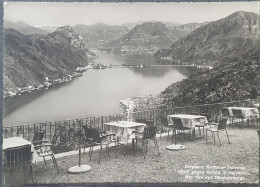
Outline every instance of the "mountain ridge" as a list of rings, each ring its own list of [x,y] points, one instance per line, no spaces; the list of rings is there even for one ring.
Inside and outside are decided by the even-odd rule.
[[[8,20],[4,20],[3,25],[3,27],[8,29],[9,28],[14,29],[26,35],[38,34],[42,34],[44,35],[48,34],[48,32],[44,30],[31,26],[23,22],[13,22]]]
[[[158,59],[165,59],[174,62],[178,60],[189,63],[204,64],[211,65],[223,61],[221,60],[230,59],[248,50],[249,50],[255,46],[259,37],[260,32],[259,21],[259,14],[254,13],[239,11],[219,20],[212,22],[198,28],[189,34],[172,44],[171,48],[158,50],[155,54],[154,57]]]
[[[3,73],[4,96],[7,96],[9,92],[18,93],[20,88],[31,86],[36,87],[45,84],[46,78],[54,80],[60,79],[61,80],[70,80],[77,67],[87,65],[89,61],[88,52],[86,49],[81,49],[66,40],[62,42],[60,37],[58,41],[50,35],[36,37],[33,35],[25,35],[13,29],[4,29],[4,56]]]
[[[165,24],[162,22],[144,22],[143,24],[137,25],[130,31],[119,39],[113,41],[106,45],[106,47],[111,48],[113,52],[118,53],[130,52],[131,53],[148,53],[152,54],[160,48],[169,46],[175,41],[187,34],[190,30],[188,29],[186,31],[180,27],[176,26],[177,27],[170,27]],[[197,27],[199,26],[198,24]],[[195,25],[194,28],[196,27]],[[188,27],[188,23],[187,26]]]
[[[182,81],[180,81],[171,85],[161,92],[161,96],[163,99],[163,104],[173,107],[180,106],[184,106],[202,104],[206,104],[251,99],[255,99],[259,97],[260,83],[260,43],[258,43],[258,46],[250,51],[246,54],[241,55],[235,59],[218,64],[214,69],[201,71],[193,75]]]

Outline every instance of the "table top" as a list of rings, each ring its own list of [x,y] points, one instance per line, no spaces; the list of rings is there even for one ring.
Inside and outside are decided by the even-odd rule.
[[[127,128],[139,126],[145,126],[147,125],[143,123],[139,123],[127,121],[116,121],[118,122],[114,122],[104,123],[104,125],[114,126],[119,127]]]
[[[4,150],[10,148],[14,148],[27,145],[31,145],[31,142],[28,141],[20,137],[10,137],[12,138],[7,138],[3,139],[3,143],[2,148]]]
[[[243,110],[259,110],[257,108],[251,107],[228,107],[228,109],[232,109]]]
[[[194,115],[182,114],[175,114],[173,115],[168,115],[169,117],[182,118],[190,119],[201,118],[205,118],[205,116],[198,115]]]

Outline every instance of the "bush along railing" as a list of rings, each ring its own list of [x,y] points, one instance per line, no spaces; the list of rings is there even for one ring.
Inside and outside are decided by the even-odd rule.
[[[132,114],[133,118],[134,121],[138,119],[145,119],[151,121],[155,122],[154,123],[157,127],[157,132],[161,134],[163,129],[157,118],[161,115],[168,116],[166,115],[177,114],[186,114],[201,115],[206,116],[209,121],[216,121],[217,119],[221,114],[221,109],[225,107],[236,107],[234,106],[241,107],[256,107],[253,105],[255,102],[259,103],[259,100],[244,100],[242,101],[225,102],[221,103],[207,104],[202,105],[188,106],[170,108],[166,108],[150,110],[141,111],[137,111]],[[260,107],[259,110],[260,112]]]
[[[44,140],[51,140],[55,133],[59,137],[57,142],[55,142],[55,152],[62,152],[72,150],[75,148],[74,137],[74,133],[81,129],[82,125],[87,125],[88,127],[96,129],[100,131],[104,130],[104,123],[116,121],[125,121],[129,119],[129,114],[125,113],[123,114],[117,114],[105,116],[87,117],[82,118],[78,119],[71,119],[59,121],[52,122],[48,122],[32,124],[20,125],[8,127],[3,127],[3,138],[18,136],[28,140],[32,141],[34,133],[37,131],[45,131]],[[220,103],[191,106],[178,107],[172,108],[155,109],[143,111],[138,111],[131,113],[131,121],[136,121],[137,118],[145,119],[153,122],[157,127],[158,133],[162,132],[161,124],[158,121],[158,115],[183,114],[194,114],[207,116],[209,120],[214,119],[221,114],[221,108],[226,107],[233,106],[237,106],[252,107],[253,100],[247,100],[245,101],[239,101]]]
[[[104,128],[104,123],[115,121],[119,121],[126,120],[126,114],[117,114],[113,115],[103,116],[90,117],[86,117],[78,119],[71,119],[59,121],[51,122],[47,122],[32,124],[20,125],[8,127],[3,127],[3,138],[16,137],[14,136],[21,137],[32,142],[35,131],[45,131],[44,140],[48,140],[52,141],[52,137],[54,137],[54,133],[58,137],[56,142],[50,142],[55,143],[54,148],[55,153],[73,150],[75,147],[75,141],[74,134],[77,132],[82,130],[81,126],[86,125],[90,128],[93,128],[102,131]]]

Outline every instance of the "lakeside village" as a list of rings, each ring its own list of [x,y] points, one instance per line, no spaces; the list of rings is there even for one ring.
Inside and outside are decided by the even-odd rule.
[[[75,71],[74,71],[72,75],[67,75],[69,76],[65,78],[61,78],[54,80],[48,77],[45,78],[45,82],[44,83],[37,86],[33,85],[28,85],[27,87],[23,87],[14,89],[4,90],[4,98],[12,97],[17,96],[34,91],[40,90],[43,89],[47,89],[56,85],[68,82],[77,77],[81,77],[83,72],[84,72],[90,69],[98,70],[116,68],[143,68],[155,66],[160,66],[158,65],[142,65],[144,64],[136,65],[125,64],[115,65],[112,64],[106,65],[100,63],[98,64],[93,63],[89,63],[87,66],[83,67],[77,67]],[[177,63],[174,65],[169,65],[172,66],[184,66],[195,67],[199,69],[204,69],[204,68],[208,69],[212,69],[212,67],[200,65],[190,64],[181,63]],[[167,66],[165,65],[160,65],[163,66]]]

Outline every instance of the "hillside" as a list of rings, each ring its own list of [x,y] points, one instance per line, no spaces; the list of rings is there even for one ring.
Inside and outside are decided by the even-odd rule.
[[[191,63],[213,65],[219,62],[230,60],[237,56],[241,54],[245,54],[249,51],[253,49],[257,45],[259,41],[260,31],[260,21],[259,14],[247,12],[239,11],[241,12],[236,12],[225,18],[221,19],[217,21],[211,22],[195,30],[186,36],[182,38],[176,42],[169,48],[160,50],[155,53],[154,57],[160,59],[164,60],[168,60],[172,62],[181,61],[187,63]]]
[[[77,25],[73,27],[73,28],[77,34],[78,32],[82,37],[86,46],[89,48],[96,48],[102,46],[103,46],[104,43],[107,43],[113,40],[115,40],[119,38],[125,34],[130,31],[127,27],[123,26],[112,25],[108,25],[103,23],[97,23],[93,25]]]
[[[3,25],[5,29],[10,29],[8,28],[14,29],[25,35],[39,34],[43,34],[44,35],[48,34],[48,32],[44,30],[34,27],[31,26],[23,22],[13,22],[6,20],[3,23]]]
[[[205,70],[201,72],[194,74],[187,79],[173,84],[171,85],[160,94],[164,99],[163,104],[170,106],[180,106],[200,104],[211,103],[240,100],[246,99],[259,97],[260,83],[260,42],[258,42],[257,47],[249,51],[247,55],[240,56],[234,60],[228,61],[223,62],[214,68],[210,70]]]
[[[31,86],[37,87],[41,84],[45,84],[46,76],[53,80],[59,79],[66,80],[70,79],[70,74],[71,76],[78,66],[86,66],[89,60],[88,56],[89,54],[88,50],[81,46],[80,48],[81,41],[78,39],[79,35],[74,35],[73,31],[63,26],[53,33],[45,36],[25,35],[13,29],[4,29],[4,71],[3,80],[5,95],[9,91],[16,93],[19,88]]]
[[[136,25],[130,32],[123,36],[119,39],[109,43],[107,46],[112,48],[113,53],[125,53],[129,54],[142,53],[148,53],[152,54],[160,48],[165,48],[170,46],[171,44],[190,32],[192,28],[188,29],[189,26],[184,27],[176,26],[176,24],[172,24],[168,23],[167,25],[161,22],[156,22],[153,21],[149,22],[145,22],[140,25]],[[197,27],[193,25],[193,28]]]

